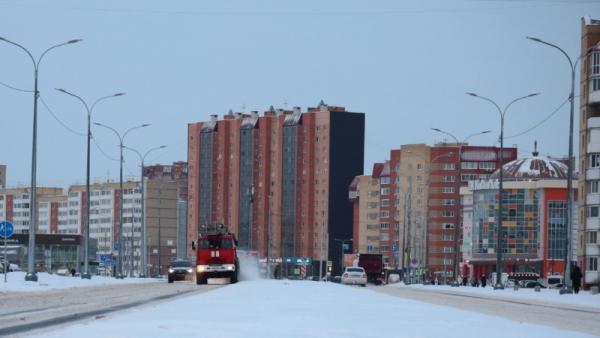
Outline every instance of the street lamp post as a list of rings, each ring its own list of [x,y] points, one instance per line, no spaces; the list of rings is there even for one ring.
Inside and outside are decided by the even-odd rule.
[[[91,279],[91,275],[89,271],[88,257],[89,253],[89,235],[90,213],[90,151],[91,129],[91,116],[95,106],[101,101],[110,98],[124,95],[124,93],[118,93],[111,95],[102,97],[98,99],[90,106],[79,96],[65,90],[57,88],[56,90],[76,98],[83,104],[87,112],[87,150],[86,173],[86,221],[84,229],[85,234],[84,237],[84,271],[81,276],[82,278]]]
[[[458,275],[459,246],[459,241],[460,213],[461,209],[460,198],[460,189],[462,182],[462,157],[463,145],[465,145],[468,139],[474,136],[490,133],[490,130],[481,131],[468,136],[461,142],[452,134],[438,128],[430,128],[433,130],[440,133],[444,134],[453,138],[459,147],[458,152],[458,169],[456,189],[456,193],[458,196],[457,203],[457,212],[455,216],[454,235],[454,250],[453,275],[454,279],[451,286],[459,286]]]
[[[341,252],[340,271],[340,277],[343,273],[344,269],[344,261],[343,263],[344,257],[344,246],[346,242],[351,242],[354,240],[351,238],[347,238],[349,239],[334,239],[334,241],[336,241],[340,242],[341,248]]]
[[[466,94],[489,102],[495,106],[500,116],[501,127],[500,138],[500,160],[499,167],[500,165],[499,175],[500,175],[498,192],[499,198],[499,209],[497,215],[497,221],[498,225],[497,232],[497,257],[496,280],[494,287],[495,290],[503,288],[501,277],[503,269],[502,264],[502,234],[503,204],[503,165],[504,153],[503,149],[504,133],[504,121],[507,110],[515,102],[541,94],[539,93],[534,93],[514,99],[502,110],[497,103],[490,99],[468,91]]]
[[[147,155],[154,151],[168,147],[165,145],[161,145],[161,146],[149,149],[143,155],[135,149],[125,146],[124,148],[134,152],[139,156],[141,164],[141,172],[140,176],[141,184],[141,207],[142,211],[141,224],[141,265],[139,278],[145,278],[147,275],[147,258],[146,235],[145,211],[144,190],[144,162]],[[131,259],[133,262],[133,250],[132,248]],[[133,226],[132,228],[132,239],[133,237]]]
[[[571,72],[571,88],[569,96],[570,108],[569,138],[567,182],[567,217],[565,227],[565,250],[564,279],[565,283],[559,292],[561,294],[572,293],[572,282],[570,276],[571,250],[570,251],[571,241],[571,231],[573,215],[572,207],[573,205],[573,190],[572,186],[573,174],[573,145],[574,103],[575,81],[575,73],[577,65],[582,58],[586,56],[592,51],[600,48],[600,43],[594,46],[581,55],[573,62],[569,55],[563,49],[558,46],[535,37],[525,37],[535,42],[541,43],[559,50],[567,59],[569,63]]]
[[[34,270],[35,240],[35,227],[37,211],[36,202],[36,173],[37,151],[37,104],[39,95],[38,86],[38,82],[39,66],[44,56],[51,50],[63,46],[83,41],[79,39],[70,40],[66,42],[52,46],[44,51],[37,60],[33,56],[26,48],[19,44],[10,40],[0,37],[0,40],[15,46],[26,52],[31,59],[34,67],[34,85],[33,124],[32,155],[31,180],[30,195],[30,202],[29,206],[30,212],[28,242],[28,264],[27,273],[25,276],[25,281],[37,281],[38,278]]]
[[[150,124],[144,124],[134,127],[127,129],[122,135],[115,129],[111,127],[101,123],[94,122],[95,125],[103,127],[108,129],[112,131],[116,134],[119,139],[120,155],[120,206],[119,229],[119,236],[118,247],[119,251],[118,256],[118,273],[116,278],[120,279],[124,278],[122,271],[122,256],[123,248],[121,238],[122,238],[123,218],[123,157],[124,139],[129,132],[133,130],[141,128],[150,126]]]

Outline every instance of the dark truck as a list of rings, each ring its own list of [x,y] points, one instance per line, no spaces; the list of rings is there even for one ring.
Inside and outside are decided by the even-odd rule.
[[[385,278],[385,274],[383,260],[383,256],[380,254],[364,254],[360,253],[358,259],[358,266],[362,267],[365,271],[367,275],[367,281],[376,285],[380,285],[384,282]]]

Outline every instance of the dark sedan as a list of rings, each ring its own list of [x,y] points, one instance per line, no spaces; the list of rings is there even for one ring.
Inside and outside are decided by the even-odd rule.
[[[195,275],[193,266],[191,261],[187,260],[175,260],[172,261],[168,270],[168,282],[171,283],[175,281],[184,280],[193,280]]]

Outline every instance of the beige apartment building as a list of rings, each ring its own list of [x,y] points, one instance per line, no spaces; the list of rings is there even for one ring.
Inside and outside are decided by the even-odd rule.
[[[580,173],[578,177],[579,205],[579,247],[578,254],[579,264],[584,275],[584,288],[593,285],[600,285],[600,269],[598,265],[600,258],[600,201],[600,67],[600,50],[597,45],[600,41],[600,20],[595,20],[587,17],[582,19],[581,54],[586,56],[581,59],[580,88],[580,120],[579,167]]]

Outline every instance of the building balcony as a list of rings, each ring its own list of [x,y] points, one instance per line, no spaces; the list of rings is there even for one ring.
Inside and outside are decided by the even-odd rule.
[[[600,102],[600,90],[593,90],[593,86],[590,86],[589,89],[588,103],[591,105],[594,104],[599,104]]]
[[[590,168],[586,170],[586,180],[596,180],[600,179],[600,168]]]
[[[585,254],[589,256],[600,256],[600,244],[594,243],[590,243],[586,244],[586,249]]]
[[[585,283],[588,284],[596,284],[600,282],[600,271],[586,271],[585,274]]]
[[[596,217],[588,217],[586,220],[586,230],[590,231],[591,230],[600,230],[600,218]]]
[[[600,204],[600,194],[594,193],[592,194],[587,194],[586,199],[586,204],[589,205],[596,205]]]

